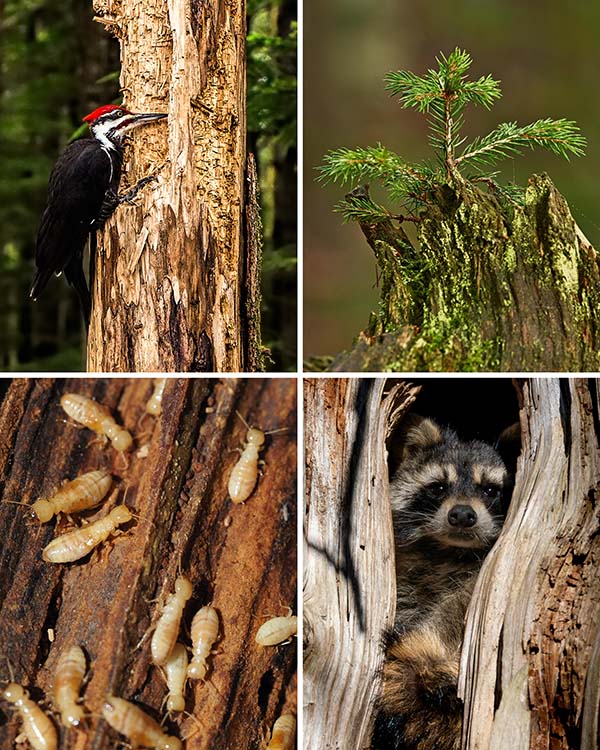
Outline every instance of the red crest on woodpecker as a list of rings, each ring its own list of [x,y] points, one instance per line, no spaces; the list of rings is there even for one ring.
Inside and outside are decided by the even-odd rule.
[[[131,114],[128,110],[121,106],[109,104],[110,105],[103,105],[84,117],[83,121],[91,125],[95,121],[107,113],[119,110],[126,114]]]

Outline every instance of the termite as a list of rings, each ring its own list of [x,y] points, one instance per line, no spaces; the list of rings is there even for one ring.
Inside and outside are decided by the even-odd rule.
[[[297,616],[287,616],[285,617],[276,617],[269,620],[262,625],[257,632],[255,639],[256,643],[262,646],[273,646],[289,640],[292,636],[297,634]]]
[[[159,416],[162,412],[162,400],[165,387],[167,382],[167,378],[157,378],[153,380],[154,385],[154,389],[152,394],[146,405],[146,413],[155,416]]]
[[[82,649],[78,646],[74,646],[62,654],[58,662],[54,678],[53,691],[53,700],[61,715],[61,722],[66,728],[79,726],[84,717],[84,711],[82,706],[78,704],[80,690],[86,670],[86,660]]]
[[[296,725],[296,720],[294,714],[282,714],[274,723],[269,743],[266,750],[292,750],[294,746],[295,731]]]
[[[98,505],[104,498],[110,489],[112,482],[112,478],[109,472],[99,470],[86,473],[65,484],[50,498],[38,500],[31,505],[31,509],[42,523],[49,521],[55,515],[62,513],[67,514],[89,509]]]
[[[193,589],[189,580],[183,576],[179,576],[175,582],[175,592],[169,596],[162,613],[157,623],[151,642],[151,650],[153,662],[159,666],[164,665],[168,658],[177,640],[181,617],[187,600],[191,597]]]
[[[193,657],[189,665],[187,672],[187,676],[191,679],[204,679],[208,669],[206,661],[211,652],[212,647],[218,636],[219,624],[219,619],[217,611],[212,606],[204,606],[197,612],[192,621],[191,628],[191,637],[193,645]]]
[[[257,428],[249,426],[239,412],[237,413],[247,429],[246,440],[240,456],[230,475],[228,486],[229,495],[232,501],[237,504],[244,503],[252,493],[257,483],[258,475],[259,452],[263,449],[266,435],[286,430],[287,428],[265,432]]]
[[[184,710],[185,706],[184,692],[188,665],[188,659],[187,650],[180,642],[176,643],[163,667],[165,672],[168,690],[167,705],[167,710],[180,712]]]
[[[103,717],[115,730],[129,739],[134,747],[154,748],[158,750],[181,750],[182,744],[178,738],[167,735],[156,721],[137,706],[121,698],[108,695],[105,701],[102,710]]]
[[[46,562],[55,563],[64,563],[76,561],[87,555],[90,551],[103,542],[120,526],[130,521],[133,517],[131,512],[125,505],[119,505],[111,510],[109,514],[94,522],[61,535],[52,540],[44,549],[42,556]]]
[[[24,734],[34,750],[57,750],[57,734],[54,725],[50,719],[35,702],[30,699],[26,690],[19,684],[12,682],[2,691],[3,699],[14,705],[21,716]]]
[[[69,417],[100,435],[106,436],[111,442],[115,450],[122,452],[129,450],[133,442],[130,433],[118,424],[110,413],[108,409],[92,399],[80,394],[69,393],[63,395],[60,400],[61,406]]]

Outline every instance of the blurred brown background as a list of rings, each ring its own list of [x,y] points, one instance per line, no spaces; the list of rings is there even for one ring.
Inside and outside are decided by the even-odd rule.
[[[354,336],[365,326],[378,298],[372,254],[356,224],[345,224],[331,209],[348,189],[316,184],[316,169],[327,149],[372,145],[379,141],[411,162],[430,157],[425,117],[411,110],[404,110],[384,91],[383,78],[388,71],[407,69],[421,75],[435,64],[435,56],[460,46],[473,56],[472,77],[489,74],[500,80],[504,97],[489,111],[471,107],[466,110],[465,136],[484,135],[501,122],[517,120],[521,125],[543,117],[576,119],[588,142],[587,157],[568,162],[543,150],[528,151],[524,156],[502,162],[501,180],[525,185],[531,172],[547,171],[569,203],[575,219],[595,247],[600,249],[600,219],[596,187],[600,156],[597,135],[600,116],[599,93],[600,4],[579,0],[570,3],[535,0],[526,4],[515,0],[459,0],[455,2],[390,0],[367,3],[362,0],[306,0],[304,14],[304,357],[332,354],[349,347]],[[383,193],[372,190],[375,199],[383,199]]]

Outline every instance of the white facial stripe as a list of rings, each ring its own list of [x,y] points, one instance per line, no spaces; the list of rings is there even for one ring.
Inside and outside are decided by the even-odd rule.
[[[455,465],[451,464],[446,464],[444,467],[448,481],[451,482],[456,482],[458,479],[458,473]]]
[[[500,467],[492,467],[477,464],[473,466],[473,476],[475,484],[480,485],[486,483],[492,483],[502,485],[506,477],[506,472],[504,468]]]

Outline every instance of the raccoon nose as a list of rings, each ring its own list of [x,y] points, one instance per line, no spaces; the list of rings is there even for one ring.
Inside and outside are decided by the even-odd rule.
[[[450,525],[465,528],[469,528],[475,525],[477,521],[477,514],[471,506],[462,504],[464,505],[456,505],[452,507],[448,513],[448,521]]]

